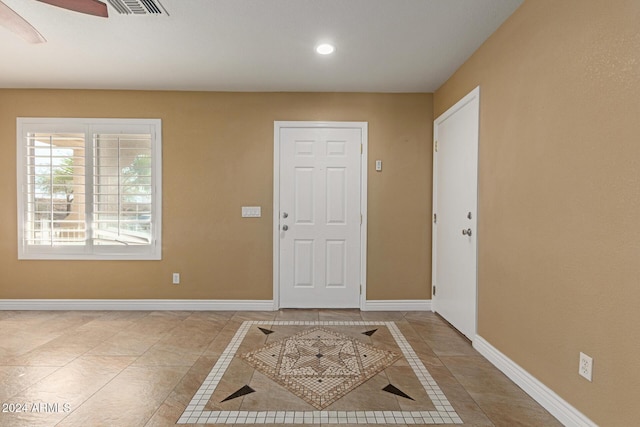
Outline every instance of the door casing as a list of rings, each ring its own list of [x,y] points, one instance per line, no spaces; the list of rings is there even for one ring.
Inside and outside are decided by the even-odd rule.
[[[360,309],[364,310],[366,304],[367,238],[367,171],[368,137],[368,122],[316,121],[274,121],[274,171],[272,224],[273,232],[273,300],[274,310],[278,310],[280,305],[280,197],[280,131],[284,128],[302,128],[311,129],[334,128],[357,128],[361,130],[361,144],[362,148],[360,170],[360,212],[362,220],[360,230],[360,283],[361,287],[360,300]]]

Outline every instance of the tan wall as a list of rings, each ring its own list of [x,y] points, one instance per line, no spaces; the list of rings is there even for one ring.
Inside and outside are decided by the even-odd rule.
[[[14,90],[0,90],[0,201],[0,298],[150,298],[183,299],[272,299],[273,120],[369,121],[369,200],[368,299],[430,299],[430,224],[431,176],[432,94],[311,94]],[[163,261],[17,261],[15,124],[17,116],[88,117],[149,117],[163,119]],[[261,219],[241,219],[241,205],[263,206]],[[171,285],[171,272],[181,272],[182,285]],[[384,172],[376,173],[373,167],[376,159],[384,160]]]
[[[640,4],[637,0],[598,1],[594,0],[526,0],[510,19],[434,94],[434,108],[436,117],[473,88],[481,85],[479,208],[479,334],[601,426],[636,426],[640,419],[640,264]],[[594,376],[592,384],[577,375],[580,350],[594,357]]]

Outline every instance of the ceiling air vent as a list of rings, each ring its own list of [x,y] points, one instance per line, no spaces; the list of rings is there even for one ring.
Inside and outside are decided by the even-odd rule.
[[[169,15],[168,13],[159,0],[107,0],[118,13],[123,14],[145,15],[146,14],[156,15],[163,14]]]

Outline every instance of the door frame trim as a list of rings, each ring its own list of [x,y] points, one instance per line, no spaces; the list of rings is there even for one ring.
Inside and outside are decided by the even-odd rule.
[[[480,214],[479,209],[479,183],[480,161],[479,155],[480,133],[480,86],[477,86],[433,121],[433,149],[434,151],[438,140],[438,125],[446,120],[451,116],[472,102],[476,101],[478,110],[477,137],[476,146],[478,151],[476,160],[477,164],[476,189],[476,226],[474,231],[476,251],[475,268],[475,311],[474,328],[473,337],[468,337],[473,343],[478,331],[478,296],[479,292],[478,279],[478,242],[479,236],[478,227]],[[432,215],[430,219],[432,227],[432,276],[431,280],[432,296],[432,311],[437,312],[438,301],[437,296],[432,293],[436,282],[437,256],[437,229],[434,225],[433,220],[434,216],[437,212],[437,193],[438,189],[437,172],[437,157],[434,152],[433,158],[432,175]]]
[[[273,185],[273,206],[272,215],[273,237],[273,302],[274,310],[278,310],[280,306],[280,277],[279,264],[280,242],[280,214],[280,132],[282,128],[353,128],[360,129],[362,149],[360,168],[360,213],[362,217],[362,222],[360,228],[360,275],[361,292],[359,300],[361,310],[365,310],[366,299],[367,243],[367,168],[368,146],[368,122],[328,121],[274,121],[274,152]]]

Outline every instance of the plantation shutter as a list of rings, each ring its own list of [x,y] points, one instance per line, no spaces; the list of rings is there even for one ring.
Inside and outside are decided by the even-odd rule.
[[[99,133],[93,135],[93,244],[98,245],[148,245],[152,243],[153,214],[152,210],[153,200],[152,182],[153,177],[152,164],[152,137],[150,133],[120,134]]]
[[[161,260],[161,121],[157,119],[95,119],[17,118],[18,177],[18,228],[19,236],[18,259],[80,259]]]
[[[24,240],[27,245],[54,246],[84,245],[87,237],[85,198],[85,150],[83,133],[48,133],[30,132],[24,139],[24,151],[25,157],[23,162],[25,183],[22,188],[24,204]]]

